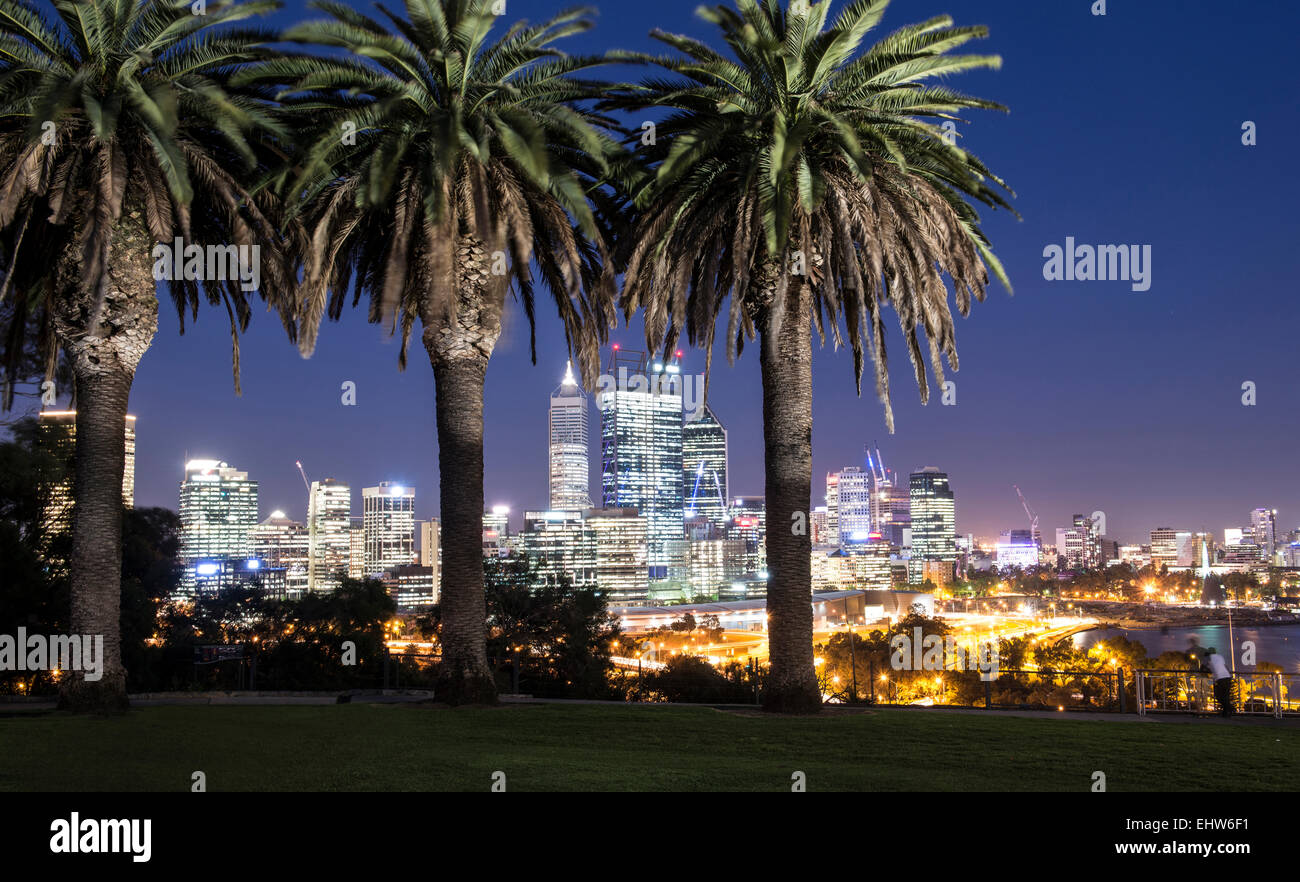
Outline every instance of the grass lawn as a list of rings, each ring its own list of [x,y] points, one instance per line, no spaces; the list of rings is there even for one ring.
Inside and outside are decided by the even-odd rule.
[[[1094,770],[1106,772],[1108,791],[1293,789],[1300,755],[1300,731],[1293,727],[1141,723],[950,714],[884,709],[871,713],[790,719],[701,708],[549,704],[462,709],[415,705],[346,704],[326,706],[268,707],[170,706],[138,709],[121,718],[72,717],[52,713],[0,716],[0,791],[189,790],[192,771],[205,771],[209,791],[489,790],[494,771],[505,771],[508,790],[789,790],[793,771],[804,771],[808,790],[1089,790]]]

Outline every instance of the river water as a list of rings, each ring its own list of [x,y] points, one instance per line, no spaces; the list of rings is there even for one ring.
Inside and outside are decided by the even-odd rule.
[[[1214,647],[1219,654],[1228,655],[1229,631],[1227,624],[1186,627],[1171,627],[1166,630],[1156,629],[1095,629],[1077,634],[1072,638],[1076,647],[1087,648],[1116,634],[1142,644],[1151,659],[1165,651],[1187,651],[1192,636],[1197,635],[1203,648]],[[1233,627],[1233,633],[1237,646],[1237,670],[1250,671],[1254,667],[1241,664],[1241,648],[1243,641],[1254,641],[1257,660],[1281,665],[1286,672],[1300,673],[1300,625],[1291,624],[1262,627]]]

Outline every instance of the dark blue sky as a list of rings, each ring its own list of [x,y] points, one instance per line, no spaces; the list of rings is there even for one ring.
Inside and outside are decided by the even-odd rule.
[[[1091,0],[895,0],[879,33],[947,11],[961,24],[987,24],[992,35],[976,49],[1003,55],[1002,70],[959,76],[950,85],[1009,105],[1011,114],[983,113],[963,129],[964,143],[1014,186],[1023,223],[1002,212],[985,214],[986,228],[1017,287],[1014,298],[997,285],[958,327],[957,405],[921,407],[898,332],[891,338],[897,434],[888,437],[875,397],[855,398],[850,354],[826,349],[815,354],[814,487],[829,469],[860,462],[863,442],[878,438],[888,466],[900,471],[933,464],[949,472],[956,495],[958,530],[986,536],[1026,524],[1012,485],[1019,484],[1039,513],[1047,537],[1074,512],[1106,511],[1110,535],[1135,543],[1157,524],[1215,531],[1243,524],[1255,505],[1279,508],[1279,529],[1300,525],[1294,437],[1300,398],[1296,383],[1297,183],[1293,158],[1300,136],[1293,40],[1300,14],[1291,4],[1110,0],[1105,18],[1090,15]],[[357,312],[324,329],[314,358],[302,360],[272,316],[258,312],[243,342],[243,398],[232,393],[225,311],[208,310],[182,339],[169,312],[138,373],[130,410],[138,415],[137,504],[175,507],[184,456],[222,458],[260,479],[263,517],[276,507],[302,519],[307,497],[293,462],[301,458],[311,477],[350,481],[359,515],[360,487],[391,479],[416,486],[418,517],[437,514],[437,465],[432,372],[417,341],[406,373],[397,372],[397,345]],[[546,506],[546,399],[564,371],[563,338],[553,311],[539,306],[538,366],[529,365],[526,321],[513,308],[487,377],[486,501],[521,509]],[[751,351],[730,369],[718,352],[710,402],[730,432],[732,495],[763,492],[759,364]],[[1080,243],[1150,244],[1154,255],[1151,290],[1135,293],[1126,282],[1045,282],[1042,249],[1071,235]],[[573,43],[574,48],[652,48],[645,34],[655,26],[712,39],[709,26],[694,19],[695,0],[601,3],[598,29]],[[508,16],[538,19],[568,4],[546,0],[509,0]],[[342,407],[340,384],[357,382],[358,406]],[[1245,119],[1258,125],[1258,146],[1240,144]],[[1257,384],[1257,406],[1241,406],[1244,381]],[[306,9],[294,0],[278,18],[286,24]],[[617,334],[624,347],[637,347],[640,328]],[[685,366],[702,370],[703,353],[690,351]]]

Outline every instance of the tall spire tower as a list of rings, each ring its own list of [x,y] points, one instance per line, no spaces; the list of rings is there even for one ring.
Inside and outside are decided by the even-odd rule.
[[[549,509],[554,510],[583,510],[591,507],[589,488],[588,431],[588,398],[576,380],[569,360],[562,383],[551,393],[549,417]]]

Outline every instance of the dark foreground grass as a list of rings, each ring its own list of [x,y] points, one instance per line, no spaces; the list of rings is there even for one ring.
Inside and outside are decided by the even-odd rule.
[[[572,705],[542,705],[463,709],[416,705],[347,704],[330,706],[262,707],[171,706],[139,709],[117,719],[23,714],[0,717],[0,790],[188,791],[193,771],[203,771],[211,791],[489,790],[494,771],[504,771],[509,790],[790,790],[792,772],[803,771],[809,790],[1089,790],[1094,770],[1105,771],[1109,791],[1289,789],[1295,787],[1300,731],[1290,726],[1236,726],[1024,718],[892,710],[803,718],[784,718],[700,708]]]

